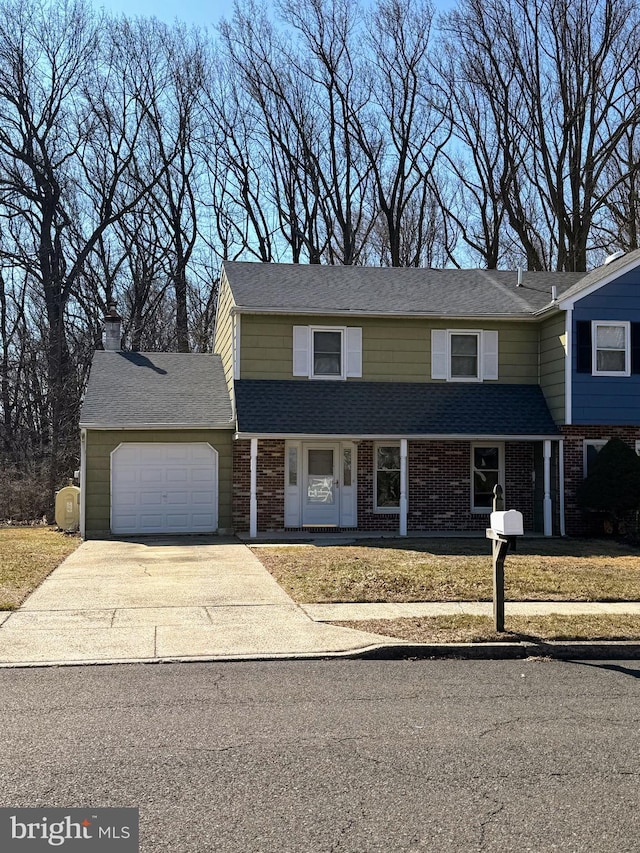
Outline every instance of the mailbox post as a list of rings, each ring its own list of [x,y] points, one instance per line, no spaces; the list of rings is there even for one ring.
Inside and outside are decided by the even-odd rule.
[[[515,550],[516,536],[523,534],[523,523],[522,514],[516,510],[503,511],[504,504],[501,485],[495,485],[493,492],[493,511],[490,516],[490,527],[486,529],[486,537],[492,541],[493,571],[493,608],[494,624],[496,632],[504,632],[504,564],[507,552],[510,546]]]

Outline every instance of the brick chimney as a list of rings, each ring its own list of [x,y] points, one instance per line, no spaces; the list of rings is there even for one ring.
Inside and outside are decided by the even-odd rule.
[[[121,348],[121,318],[117,311],[115,302],[108,303],[108,310],[104,318],[104,347],[105,351],[119,351]]]

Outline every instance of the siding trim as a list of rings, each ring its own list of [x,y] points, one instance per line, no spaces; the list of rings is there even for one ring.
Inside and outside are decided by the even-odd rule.
[[[572,373],[573,351],[573,336],[572,332],[573,316],[573,310],[571,306],[566,309],[565,322],[566,348],[565,365],[565,425],[572,425]]]

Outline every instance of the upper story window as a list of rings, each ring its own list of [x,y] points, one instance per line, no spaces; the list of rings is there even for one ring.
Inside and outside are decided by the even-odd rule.
[[[592,355],[592,375],[621,376],[630,376],[630,325],[629,321],[613,322],[605,322],[593,321],[592,329],[593,350]]]
[[[575,330],[576,369],[578,373],[586,373],[594,376],[625,377],[640,373],[640,323],[627,321],[595,320],[576,320]]]
[[[479,364],[480,334],[476,332],[472,333],[452,332],[449,337],[449,345],[450,351],[449,355],[450,373],[450,379],[472,379],[476,380],[480,378]]]
[[[444,379],[450,381],[475,381],[494,380],[498,378],[498,331],[493,331],[460,329],[455,330],[433,329],[431,335],[431,353],[432,379]]]
[[[343,377],[343,330],[312,330],[313,361],[312,370],[313,377]]]
[[[312,379],[323,379],[343,380],[347,378],[362,376],[362,329],[357,327],[300,326],[293,326],[293,376],[302,376]]]

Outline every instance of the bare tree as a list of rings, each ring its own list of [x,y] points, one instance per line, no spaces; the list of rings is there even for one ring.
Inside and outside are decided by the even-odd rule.
[[[500,157],[493,159],[499,172],[500,200],[504,205],[510,227],[517,235],[530,269],[586,270],[588,250],[594,245],[594,227],[613,187],[607,177],[607,164],[618,148],[627,128],[638,120],[634,67],[639,35],[636,9],[628,0],[532,0],[464,0],[444,20],[450,56],[456,55],[459,86],[470,88],[483,116],[490,118],[489,132],[493,131]],[[456,121],[459,136],[473,147],[475,140],[463,126],[470,110],[458,110]]]

